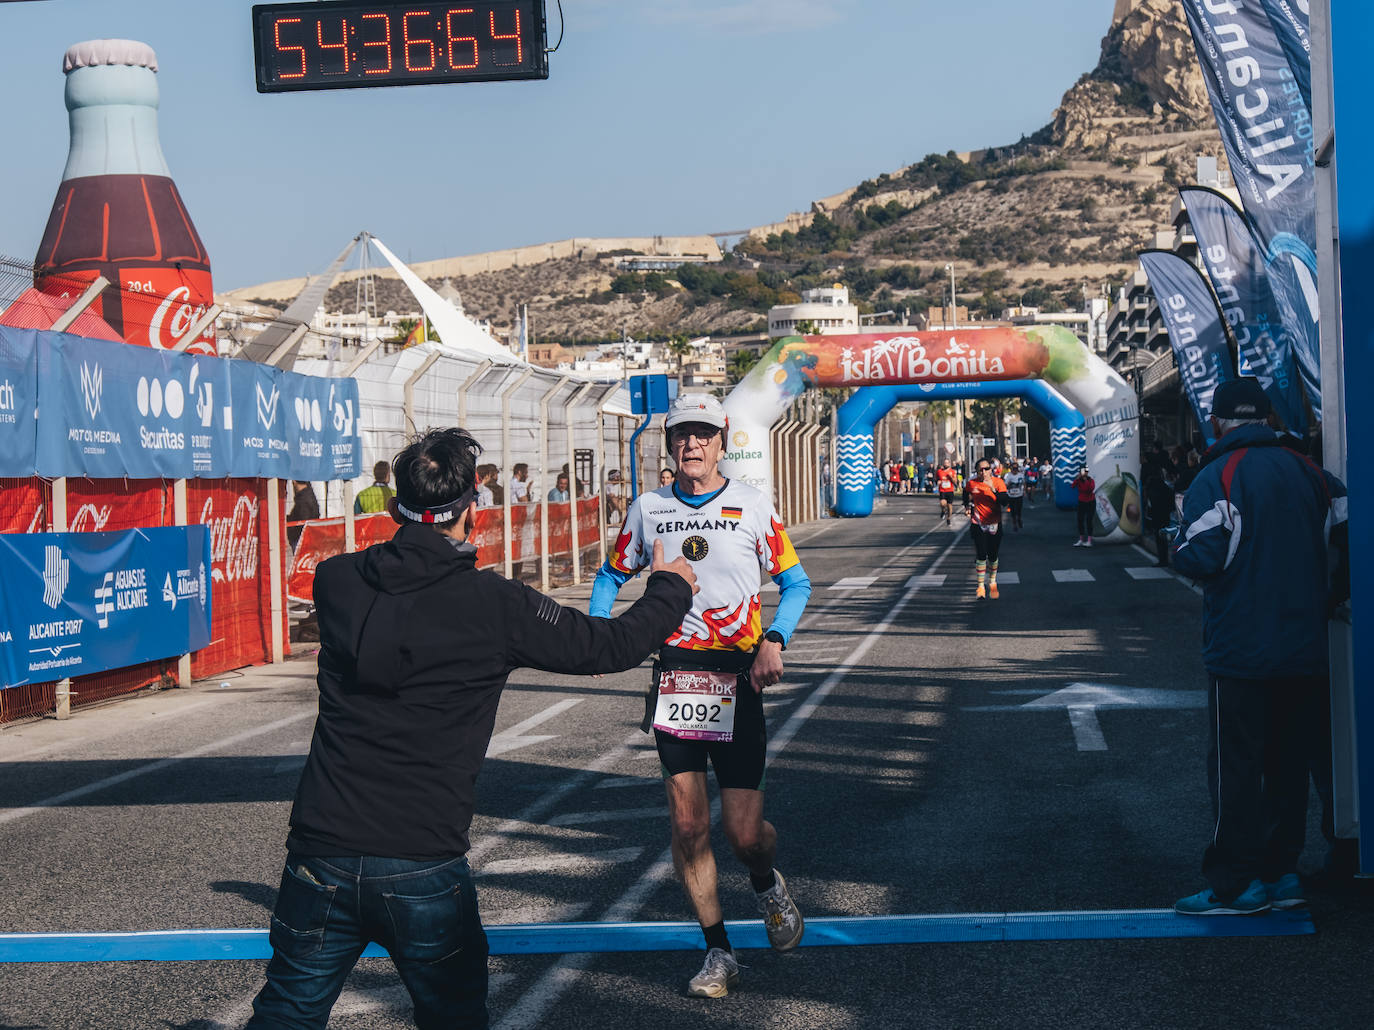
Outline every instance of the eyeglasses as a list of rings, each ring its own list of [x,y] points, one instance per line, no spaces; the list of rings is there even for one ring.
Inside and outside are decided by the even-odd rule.
[[[985,466],[978,466],[977,471],[981,472],[985,472],[990,471],[990,466],[983,465]]]
[[[721,431],[717,427],[696,423],[677,426],[670,431],[670,440],[675,446],[687,443],[690,439],[694,438],[701,443],[707,443]]]

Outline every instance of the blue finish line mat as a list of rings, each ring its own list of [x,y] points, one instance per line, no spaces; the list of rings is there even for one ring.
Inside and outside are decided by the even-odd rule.
[[[1306,908],[1248,916],[1187,917],[1164,909],[1146,910],[825,917],[807,919],[803,946],[844,946],[1011,941],[1103,940],[1107,939],[1290,936],[1316,933]],[[0,963],[140,961],[265,960],[272,954],[266,929],[192,929],[138,932],[0,934]],[[701,930],[695,922],[633,922],[490,925],[486,928],[492,955],[702,950]],[[760,920],[726,922],[735,947],[767,949],[768,943]],[[364,957],[385,957],[386,951],[374,943],[363,952]]]

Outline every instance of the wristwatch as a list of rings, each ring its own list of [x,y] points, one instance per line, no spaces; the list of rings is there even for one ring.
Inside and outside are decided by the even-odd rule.
[[[764,639],[779,644],[786,651],[786,643],[782,634],[775,630],[769,630],[764,635]]]

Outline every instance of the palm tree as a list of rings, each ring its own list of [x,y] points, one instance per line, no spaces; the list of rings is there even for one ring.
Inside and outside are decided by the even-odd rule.
[[[693,349],[687,337],[682,334],[674,334],[667,343],[666,348],[675,358],[679,391],[682,387],[682,369],[684,357],[692,353]]]

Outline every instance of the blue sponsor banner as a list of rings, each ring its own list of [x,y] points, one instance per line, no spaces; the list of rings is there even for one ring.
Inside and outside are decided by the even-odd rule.
[[[1309,25],[1310,19],[1309,0],[1261,0],[1275,33],[1287,59],[1309,112],[1312,106]]]
[[[352,478],[357,475],[361,442],[358,414],[359,398],[356,381],[349,379],[329,379],[284,372],[281,380],[285,398],[289,397],[288,429],[292,438],[291,479],[318,481]]]
[[[1308,418],[1293,360],[1291,335],[1282,321],[1256,244],[1244,217],[1223,194],[1201,187],[1189,187],[1179,190],[1223,316],[1233,329],[1239,356],[1247,362],[1286,427],[1301,436],[1306,433]]]
[[[0,594],[0,669],[4,687],[57,680],[179,655],[205,647],[210,642],[210,532],[204,525],[109,532],[0,535],[0,579],[6,586]]]
[[[1267,11],[1257,0],[1184,0],[1184,7],[1214,113],[1245,213],[1253,226],[1278,305],[1276,311],[1289,331],[1295,362],[1314,410],[1320,420],[1320,343],[1318,333],[1315,182],[1311,112]]]
[[[292,401],[283,402],[283,372],[277,368],[249,361],[240,360],[229,362],[232,410],[233,455],[231,461],[231,476],[290,479],[292,451],[287,415]]]
[[[1169,251],[1150,250],[1139,253],[1139,258],[1158,303],[1169,337],[1182,383],[1200,427],[1209,445],[1214,441],[1209,421],[1213,394],[1217,386],[1234,378],[1229,347],[1221,317],[1210,287],[1199,269],[1188,261]]]
[[[36,331],[0,327],[0,476],[25,477],[32,475],[36,466],[37,433],[36,429],[37,391],[38,376],[37,365]]]

